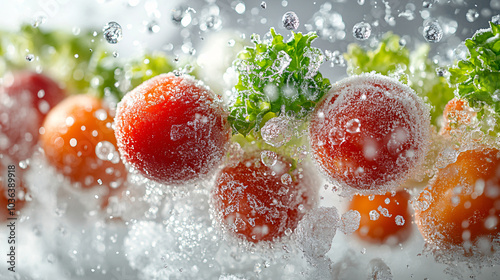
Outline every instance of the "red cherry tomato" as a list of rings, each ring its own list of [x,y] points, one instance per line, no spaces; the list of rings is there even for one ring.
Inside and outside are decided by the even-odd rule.
[[[458,246],[470,247],[476,245],[478,241],[487,241],[491,243],[493,239],[500,237],[500,151],[496,149],[485,149],[468,150],[461,153],[455,162],[439,170],[434,180],[421,193],[416,204],[416,220],[419,230],[427,241],[443,248]]]
[[[224,228],[242,238],[251,242],[268,241],[282,237],[287,229],[294,230],[306,211],[312,207],[314,200],[313,194],[305,176],[297,170],[291,171],[291,163],[283,158],[278,158],[272,167],[264,165],[259,156],[250,156],[236,163],[224,167],[218,175],[212,195],[213,206],[218,220]]]
[[[394,189],[402,183],[422,162],[428,146],[430,120],[429,111],[422,101],[410,88],[391,78],[379,75],[363,75],[348,78],[335,85],[332,90],[320,103],[312,115],[309,132],[312,151],[315,158],[321,169],[331,178],[364,194],[375,193],[381,194]]]
[[[157,76],[145,82],[127,94],[119,104],[116,119],[116,133],[119,149],[123,159],[146,177],[158,181],[169,184],[179,184],[202,177],[213,170],[220,162],[225,152],[230,135],[230,130],[226,120],[226,116],[216,95],[207,88],[189,76],[176,76],[171,73]]]
[[[6,75],[4,78],[5,83],[0,90],[0,152],[8,155],[14,160],[18,161],[28,158],[32,155],[33,149],[39,138],[39,129],[45,117],[49,110],[64,98],[65,94],[55,81],[44,75],[30,72],[20,72],[12,75]]]
[[[387,243],[392,245],[401,243],[407,240],[411,233],[411,229],[412,219],[410,210],[408,206],[410,196],[406,190],[400,190],[393,195],[389,193],[382,195],[367,196],[355,195],[350,203],[349,209],[359,211],[361,217],[359,229],[355,233],[361,239],[372,243],[381,244]]]

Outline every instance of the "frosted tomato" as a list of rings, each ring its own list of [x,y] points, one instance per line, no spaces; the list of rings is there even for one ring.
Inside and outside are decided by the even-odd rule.
[[[39,138],[39,129],[42,124],[45,117],[51,108],[61,101],[65,96],[64,92],[55,81],[44,75],[31,72],[18,72],[18,73],[5,75],[3,87],[0,90],[0,152],[8,155],[13,159],[17,161],[25,159],[31,156],[33,149]]]
[[[219,222],[226,230],[238,236],[251,242],[268,241],[282,237],[287,229],[294,230],[306,211],[312,208],[315,201],[313,188],[307,178],[306,172],[291,171],[291,162],[283,158],[277,158],[276,162],[265,166],[260,157],[256,155],[247,157],[241,161],[228,165],[222,169],[216,180],[215,187],[212,193],[212,203]]]
[[[393,189],[409,177],[422,162],[428,148],[430,120],[428,109],[420,98],[410,88],[394,79],[379,75],[371,74],[351,77],[343,80],[334,86],[327,96],[319,103],[312,115],[309,130],[311,148],[315,159],[321,168],[328,177],[365,194],[372,193],[382,194]]]
[[[179,184],[202,177],[212,171],[220,162],[225,152],[230,135],[230,130],[226,119],[226,115],[218,98],[214,93],[193,78],[187,75],[179,76],[170,73],[157,76],[145,82],[127,94],[119,104],[116,119],[116,135],[122,159],[148,178],[167,184]]]
[[[500,238],[500,228],[499,224],[500,218],[500,151],[496,149],[485,149],[468,150],[461,153],[455,162],[439,170],[431,184],[422,191],[416,203],[416,220],[419,230],[427,241],[442,247],[464,246],[465,248],[481,242],[482,246],[489,244],[496,238]]]
[[[48,160],[57,170],[66,176],[74,183],[78,183],[85,188],[102,185],[117,187],[123,182],[126,176],[126,168],[120,160],[116,145],[116,140],[112,126],[113,118],[100,99],[86,95],[76,95],[67,98],[52,109],[45,119],[40,144],[43,149]]]
[[[363,240],[373,243],[385,243],[393,245],[403,242],[408,239],[411,233],[412,218],[408,203],[411,196],[404,190],[400,190],[393,195],[389,193],[382,195],[367,196],[355,195],[350,203],[349,209],[358,211],[361,216],[359,229],[355,232],[357,236]]]

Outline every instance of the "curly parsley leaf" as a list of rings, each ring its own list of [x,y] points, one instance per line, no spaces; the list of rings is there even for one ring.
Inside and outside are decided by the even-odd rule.
[[[431,115],[432,123],[437,124],[438,117],[441,117],[443,110],[448,101],[454,97],[453,89],[448,84],[446,78],[436,72],[439,67],[428,56],[430,49],[429,45],[425,44],[420,45],[417,49],[412,52],[405,46],[401,46],[399,36],[389,32],[384,35],[377,48],[372,50],[366,50],[357,44],[352,44],[348,46],[348,52],[344,55],[348,65],[348,73],[351,75],[374,71],[383,75],[394,76],[398,78],[401,82],[408,84],[418,95],[422,97],[432,105]]]
[[[258,132],[267,119],[284,113],[293,115],[299,119],[304,117],[313,110],[317,102],[327,93],[331,86],[330,82],[319,73],[319,68],[325,59],[323,53],[317,48],[311,47],[312,41],[318,36],[314,33],[303,34],[292,32],[292,38],[286,43],[283,36],[276,33],[274,29],[270,29],[271,40],[262,43],[255,34],[254,47],[248,47],[240,53],[234,63],[239,75],[238,82],[233,91],[233,95],[230,104],[230,114],[228,119],[233,129],[234,134],[240,133],[246,135],[252,131]]]
[[[500,116],[500,25],[490,22],[490,28],[485,30],[478,31],[472,38],[465,41],[465,45],[470,53],[465,60],[458,61],[458,63],[449,69],[450,75],[450,83],[455,84],[457,88],[457,93],[459,97],[468,101],[471,107],[479,109],[479,116],[483,115],[488,111],[493,111],[494,117],[498,120]]]

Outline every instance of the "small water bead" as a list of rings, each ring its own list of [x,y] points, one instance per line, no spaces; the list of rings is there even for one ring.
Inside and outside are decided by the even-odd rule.
[[[325,50],[325,56],[327,61],[330,61],[330,65],[331,67],[338,66],[345,66],[345,60],[343,56],[340,52],[341,51],[333,51]]]
[[[497,24],[497,25],[500,24],[500,15],[496,15],[491,18],[492,23]]]
[[[185,15],[185,13],[186,7],[182,6],[179,6],[171,10],[171,20],[175,23],[180,25]]]
[[[28,54],[26,57],[26,60],[29,62],[33,61],[35,58],[36,57],[32,54]]]
[[[365,1],[366,0],[357,0],[357,3],[360,5],[364,5]]]
[[[479,17],[479,12],[478,14],[477,10],[473,9],[469,9],[466,14],[466,18],[468,20],[466,21],[473,22]]]
[[[266,9],[267,7],[267,5],[265,1],[262,1],[260,5],[262,9]]]
[[[261,160],[264,165],[270,167],[274,166],[277,162],[278,156],[275,152],[265,150],[261,152]]]
[[[282,18],[283,26],[288,30],[296,30],[299,26],[299,19],[296,13],[289,11],[284,14]]]
[[[379,219],[380,215],[376,210],[371,210],[369,213],[370,220],[374,221]]]
[[[148,31],[151,33],[158,33],[160,31],[160,27],[158,23],[154,20],[150,21],[147,25]]]
[[[109,22],[103,29],[103,35],[107,42],[111,44],[115,44],[119,42],[123,37],[122,31],[122,27],[118,23],[114,22]]]
[[[405,220],[401,215],[398,215],[395,217],[395,221],[396,225],[401,226],[403,226],[405,224]]]
[[[115,148],[115,146],[111,143],[107,141],[101,141],[96,145],[95,152],[98,158],[105,161],[110,161],[114,163],[118,163],[119,159],[119,155]]]
[[[346,127],[346,131],[353,134],[355,133],[359,133],[361,130],[361,124],[359,120],[360,119],[355,118],[348,121],[345,126]]]
[[[427,42],[435,43],[440,42],[443,36],[443,31],[439,23],[435,21],[431,21],[424,25],[423,35]]]
[[[353,26],[353,35],[356,39],[361,40],[365,40],[369,38],[371,34],[371,26],[369,23],[363,22],[359,22]]]

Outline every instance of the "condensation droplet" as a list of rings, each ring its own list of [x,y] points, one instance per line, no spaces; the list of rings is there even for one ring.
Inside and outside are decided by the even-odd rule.
[[[395,217],[395,221],[396,225],[401,226],[403,226],[405,224],[405,220],[401,215],[398,215]]]
[[[423,35],[426,41],[433,43],[440,42],[443,36],[443,31],[439,23],[435,21],[431,21],[424,25]]]
[[[379,219],[380,215],[376,210],[371,210],[369,213],[370,220],[374,221]]]
[[[26,60],[29,62],[33,61],[35,58],[36,57],[32,54],[28,54],[26,57]]]
[[[103,29],[103,35],[107,42],[111,44],[115,44],[119,42],[122,38],[123,37],[122,32],[122,28],[118,23],[114,22],[109,22]]]
[[[283,26],[288,30],[296,30],[299,26],[299,19],[296,13],[290,11],[285,13],[282,18]]]
[[[361,40],[365,40],[369,38],[371,34],[371,26],[369,23],[363,22],[359,22],[353,26],[353,35],[356,39]]]

